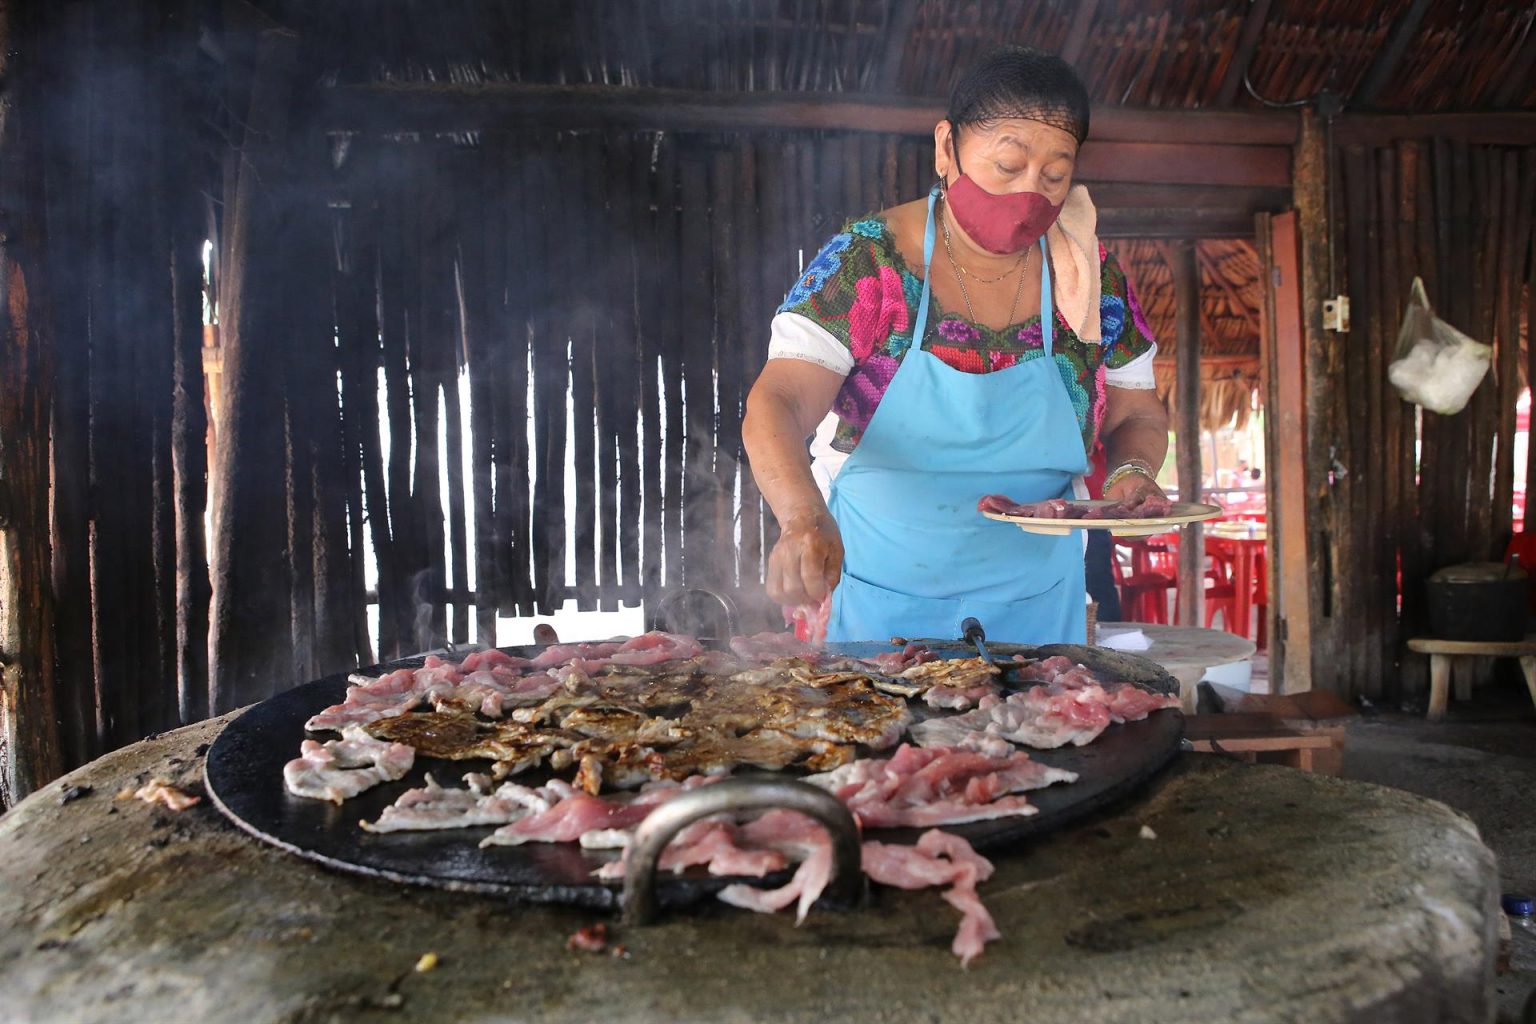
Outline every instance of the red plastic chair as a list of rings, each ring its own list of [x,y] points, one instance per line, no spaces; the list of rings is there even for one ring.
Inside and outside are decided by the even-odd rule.
[[[1238,553],[1222,538],[1208,537],[1206,541],[1208,555],[1212,563],[1206,574],[1204,624],[1207,629],[1212,628],[1216,614],[1221,614],[1225,631],[1246,637],[1248,632],[1248,623],[1237,621],[1237,593],[1233,575],[1233,563]]]
[[[1141,545],[1120,541],[1122,545],[1131,548],[1131,573],[1124,572],[1117,557],[1111,559],[1115,581],[1121,593],[1122,613],[1126,621],[1160,624],[1167,624],[1168,618],[1167,607],[1169,590],[1176,590],[1176,578],[1165,573],[1147,570],[1137,571],[1138,564],[1145,566],[1144,553],[1135,550]]]

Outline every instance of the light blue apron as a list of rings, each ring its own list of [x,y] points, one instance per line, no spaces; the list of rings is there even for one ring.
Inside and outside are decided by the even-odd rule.
[[[1027,643],[1084,642],[1086,625],[1083,547],[1080,536],[1045,537],[984,518],[975,507],[980,496],[998,492],[1023,502],[1070,496],[1072,478],[1087,471],[1087,461],[1078,421],[1053,355],[1053,307],[1045,240],[1041,239],[1041,315],[1044,355],[995,372],[976,374],[956,370],[921,348],[929,307],[936,189],[929,197],[923,256],[925,271],[911,349],[903,359],[862,438],[833,481],[829,504],[846,548],[842,576],[833,596],[827,639],[838,641],[960,637],[962,619],[975,615],[995,641]]]

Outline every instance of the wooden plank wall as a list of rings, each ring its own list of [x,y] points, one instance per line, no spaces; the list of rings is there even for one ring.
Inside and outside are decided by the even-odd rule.
[[[930,142],[859,134],[722,136],[548,131],[481,137],[472,145],[377,141],[353,148],[337,174],[339,265],[333,276],[341,346],[316,381],[339,379],[363,436],[345,444],[360,476],[361,514],[378,555],[381,657],[455,641],[493,642],[496,614],[547,615],[572,599],[582,611],[633,606],[680,586],[704,586],[731,595],[755,626],[771,625],[760,576],[775,530],[745,466],[739,428],[745,396],[766,354],[769,320],[801,267],[846,218],[919,194],[931,168]],[[575,501],[568,505],[563,483],[570,461]],[[459,404],[459,374],[467,375],[468,407]],[[451,464],[440,468],[437,459],[439,437]],[[375,424],[387,425],[388,459]],[[456,468],[467,447],[469,473]],[[382,398],[373,385],[383,365]]]
[[[1423,581],[1434,569],[1459,562],[1501,558],[1511,532],[1515,407],[1522,384],[1521,338],[1531,336],[1533,231],[1536,226],[1536,147],[1505,147],[1444,140],[1408,140],[1389,145],[1344,145],[1337,157],[1338,207],[1344,216],[1336,242],[1351,301],[1352,330],[1333,342],[1343,370],[1319,399],[1328,403],[1338,461],[1348,472],[1329,488],[1334,507],[1332,619],[1338,642],[1333,665],[1313,665],[1317,685],[1374,699],[1392,699],[1423,685],[1423,659],[1402,658],[1402,641],[1427,627]],[[1431,302],[1443,319],[1494,348],[1493,366],[1464,411],[1448,417],[1422,411],[1400,399],[1386,378],[1413,276],[1422,276]]]

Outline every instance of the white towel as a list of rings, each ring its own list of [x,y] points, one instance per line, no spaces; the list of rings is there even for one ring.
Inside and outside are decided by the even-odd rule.
[[[1052,282],[1054,303],[1080,340],[1094,345],[1102,340],[1100,313],[1102,278],[1099,244],[1096,232],[1097,212],[1085,185],[1073,185],[1057,219],[1047,234],[1054,276]]]

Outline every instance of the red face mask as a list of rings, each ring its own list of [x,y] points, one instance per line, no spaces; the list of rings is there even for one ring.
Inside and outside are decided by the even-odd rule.
[[[1052,204],[1044,195],[1033,192],[994,194],[983,189],[962,172],[955,182],[947,188],[945,198],[958,224],[970,238],[987,251],[1000,255],[1015,253],[1035,244],[1056,220],[1061,210],[1061,204]]]

